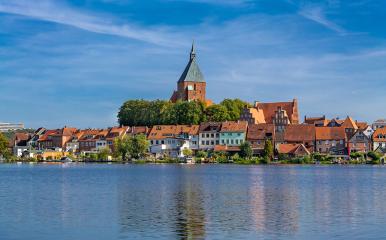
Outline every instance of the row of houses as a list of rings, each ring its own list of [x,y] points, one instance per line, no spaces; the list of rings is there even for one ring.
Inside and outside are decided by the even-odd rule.
[[[78,129],[65,126],[65,127],[58,129],[51,129],[39,128],[33,133],[16,133],[10,141],[10,146],[15,156],[42,156],[42,158],[51,157],[64,156],[69,153],[74,154],[96,153],[105,148],[110,148],[111,151],[114,151],[114,140],[129,134],[143,134],[147,135],[149,131],[149,127],[113,127],[106,129]]]
[[[298,103],[296,99],[286,102],[265,103],[257,102],[251,107],[246,107],[240,116],[240,121],[208,122],[197,125],[157,125],[150,127],[113,127],[106,129],[79,129],[67,127],[52,130],[43,128],[37,129],[33,134],[17,133],[11,141],[10,145],[15,155],[20,156],[26,153],[48,151],[58,153],[69,152],[77,154],[97,152],[107,147],[114,151],[114,139],[129,135],[142,134],[146,135],[150,145],[149,152],[158,157],[166,156],[175,157],[184,157],[184,149],[210,151],[238,152],[242,143],[247,142],[251,144],[254,154],[259,155],[263,151],[266,141],[271,141],[277,153],[297,156],[310,154],[315,152],[332,155],[349,155],[353,152],[363,152],[376,151],[386,153],[386,120],[379,120],[371,125],[364,122],[355,121],[350,117],[343,119],[336,118],[328,120],[325,116],[317,117],[305,117],[303,123],[300,123],[298,107]]]
[[[154,126],[150,131],[148,136],[151,146],[150,151],[158,156],[167,155],[174,157],[183,156],[182,150],[186,148],[194,150],[236,152],[240,151],[240,145],[246,141],[250,143],[255,155],[261,154],[267,140],[271,141],[274,145],[277,153],[287,154],[296,156],[310,154],[316,152],[323,154],[336,155],[348,155],[354,152],[368,152],[373,150],[382,152],[386,152],[386,128],[379,128],[375,131],[367,124],[355,121],[348,116],[345,120],[327,120],[321,125],[318,120],[307,119],[307,123],[286,125],[278,131],[275,125],[271,123],[250,124],[246,121],[234,121],[219,123],[203,123],[199,125],[190,125]]]
[[[106,129],[85,129],[81,130],[67,127],[51,130],[40,128],[34,134],[16,133],[11,142],[11,146],[15,155],[20,156],[27,152],[46,151],[80,153],[94,153],[107,147],[114,151],[114,139],[126,135],[142,134],[146,135],[150,145],[149,151],[157,157],[167,156],[174,157],[184,157],[184,149],[209,151],[240,152],[240,145],[246,141],[250,143],[255,155],[261,154],[267,140],[271,141],[275,147],[277,153],[287,154],[296,156],[310,154],[314,152],[333,155],[348,155],[353,152],[364,152],[373,151],[386,152],[386,128],[379,128],[374,131],[371,126],[364,123],[355,121],[348,116],[345,120],[314,118],[306,118],[304,123],[287,125],[278,131],[275,124],[269,123],[251,124],[246,121],[208,122],[198,125],[157,125],[150,128],[146,127],[114,127]]]

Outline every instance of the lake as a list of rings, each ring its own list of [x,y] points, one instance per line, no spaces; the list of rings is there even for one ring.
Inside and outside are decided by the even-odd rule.
[[[135,165],[75,164],[53,165],[44,164],[34,165],[15,165],[1,164],[0,169],[0,239],[37,239],[41,240],[106,239],[378,239],[386,237],[386,168],[379,166],[249,166],[227,165]]]

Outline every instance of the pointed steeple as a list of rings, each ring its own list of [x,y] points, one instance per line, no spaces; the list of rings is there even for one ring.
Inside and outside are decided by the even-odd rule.
[[[196,56],[194,44],[194,39],[192,45],[192,46],[190,54],[190,60],[194,60]]]
[[[192,82],[205,82],[203,75],[200,70],[196,61],[195,60],[196,54],[194,44],[194,40],[193,42],[190,54],[190,59],[188,63],[178,82],[183,82],[187,81]]]

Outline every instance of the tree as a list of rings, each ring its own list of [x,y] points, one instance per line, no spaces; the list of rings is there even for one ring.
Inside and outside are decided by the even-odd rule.
[[[195,155],[197,158],[207,158],[208,154],[206,151],[205,151],[199,150],[201,151],[197,151]]]
[[[9,144],[9,142],[7,138],[1,133],[0,134],[0,157],[9,158],[11,154],[10,153],[8,148]]]
[[[225,99],[219,104],[225,107],[228,111],[229,116],[230,120],[234,121],[239,119],[242,112],[245,107],[250,107],[250,104],[239,99]]]
[[[263,156],[266,160],[268,164],[271,160],[272,160],[274,156],[274,152],[273,145],[271,140],[267,140],[266,139],[264,148],[263,152]]]
[[[169,124],[198,124],[205,120],[206,119],[204,113],[205,106],[200,102],[196,101],[187,102],[185,101],[178,101],[178,102],[174,104],[173,109],[174,109],[173,113],[175,114],[173,119],[172,120]]]
[[[147,151],[149,147],[149,143],[147,140],[145,135],[143,134],[139,134],[131,137],[131,141],[129,143],[129,153],[131,157],[137,159],[143,156]]]
[[[131,137],[130,137],[127,135],[126,135],[122,138],[116,138],[114,141],[114,147],[116,154],[121,156],[122,160],[122,161],[126,161],[131,147]]]
[[[120,125],[131,126],[151,126],[161,124],[167,125],[172,124],[198,124],[207,120],[215,121],[238,120],[242,111],[245,106],[249,106],[249,104],[239,99],[226,99],[219,104],[207,107],[203,102],[197,101],[179,101],[175,103],[171,103],[170,101],[159,100],[149,101],[141,99],[137,100],[127,100],[120,108],[117,116]]]
[[[187,148],[186,148],[182,150],[183,155],[186,156],[192,156],[193,155],[193,151],[191,149]]]
[[[251,146],[249,142],[245,142],[240,145],[240,155],[242,158],[249,159],[252,157],[253,153],[252,147]]]
[[[217,104],[209,106],[206,110],[207,121],[217,122],[221,122],[225,121],[230,120],[230,116],[226,107],[222,105],[218,105]]]
[[[105,147],[105,148],[100,149],[98,153],[98,159],[101,160],[107,160],[109,155],[111,154],[111,151],[109,147]]]

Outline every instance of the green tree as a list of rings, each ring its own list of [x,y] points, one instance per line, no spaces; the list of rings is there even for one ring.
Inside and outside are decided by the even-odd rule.
[[[206,109],[206,113],[207,119],[208,121],[219,122],[228,121],[226,120],[231,120],[228,110],[225,106],[215,104],[210,106]]]
[[[139,134],[130,137],[131,140],[129,142],[129,153],[131,157],[137,159],[143,156],[147,152],[149,147],[149,143],[147,140],[145,135],[143,134]]]
[[[245,107],[250,107],[250,104],[246,102],[239,99],[225,99],[219,104],[225,107],[228,111],[229,116],[230,120],[234,121],[239,119],[242,112]]]
[[[193,151],[191,149],[187,148],[186,148],[182,150],[183,155],[186,156],[192,156],[193,155]]]
[[[253,155],[253,151],[250,143],[249,142],[245,142],[240,145],[240,156],[243,158],[247,159],[251,159],[252,155]]]
[[[264,148],[263,152],[263,156],[265,159],[268,164],[273,158],[274,156],[274,150],[273,145],[271,140],[267,140],[266,139]]]
[[[126,161],[130,151],[132,143],[131,142],[132,140],[130,136],[126,135],[122,138],[116,138],[114,141],[114,148],[116,155],[120,155],[122,159],[122,161]]]
[[[186,102],[188,101],[178,101],[178,102],[174,104],[173,109],[174,116],[170,124],[198,124],[205,120],[206,119],[204,113],[205,106],[200,102],[196,101]]]
[[[9,158],[11,154],[10,153],[8,146],[9,146],[9,142],[7,138],[1,133],[0,134],[0,157]]]
[[[111,151],[109,147],[105,147],[105,148],[100,149],[98,153],[98,159],[101,160],[107,160],[109,155],[111,154]]]
[[[195,155],[197,158],[207,158],[208,157],[208,153],[205,151],[199,150],[201,151],[197,151]]]

